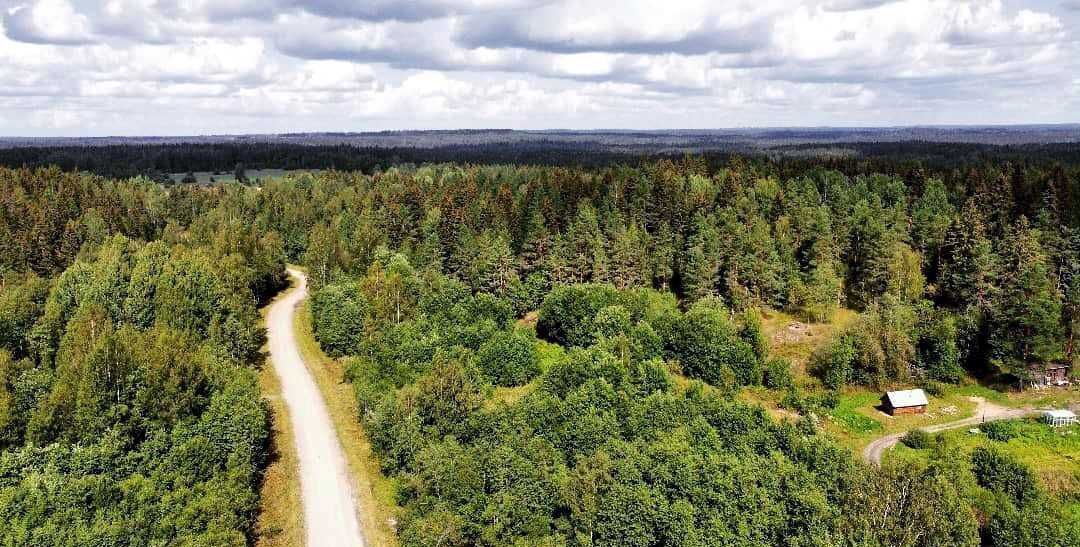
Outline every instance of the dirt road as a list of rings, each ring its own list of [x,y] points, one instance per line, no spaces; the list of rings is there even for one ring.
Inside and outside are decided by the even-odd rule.
[[[343,452],[320,392],[303,361],[298,350],[293,326],[295,307],[307,297],[306,278],[303,273],[290,269],[289,273],[296,282],[296,286],[273,304],[267,316],[268,339],[271,359],[282,386],[283,397],[288,408],[297,449],[307,543],[308,547],[363,547],[364,543],[359,524],[357,508]]]
[[[918,428],[930,433],[970,426],[976,426],[981,423],[999,420],[1020,418],[1040,412],[1039,410],[1010,408],[991,403],[979,398],[975,398],[977,404],[975,412],[971,417],[951,422]],[[907,432],[906,431],[885,436],[871,442],[863,451],[863,459],[867,462],[879,466],[884,452],[896,445]]]

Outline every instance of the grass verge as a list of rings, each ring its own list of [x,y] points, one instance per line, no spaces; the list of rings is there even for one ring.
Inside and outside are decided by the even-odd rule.
[[[304,301],[298,309],[294,321],[294,327],[300,353],[322,394],[341,443],[354,481],[354,487],[361,513],[360,520],[368,546],[391,547],[398,544],[393,527],[398,509],[395,502],[395,490],[392,482],[382,475],[377,459],[359,421],[358,403],[352,386],[345,381],[342,363],[325,355],[314,338],[308,301]]]

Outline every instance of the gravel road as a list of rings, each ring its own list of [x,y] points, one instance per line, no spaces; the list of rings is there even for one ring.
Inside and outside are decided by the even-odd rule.
[[[349,474],[343,452],[322,396],[298,351],[293,325],[295,309],[307,296],[306,279],[303,273],[290,269],[289,273],[296,282],[296,286],[273,304],[266,319],[271,360],[282,385],[283,396],[290,416],[298,458],[306,534],[308,547],[363,547],[364,543],[359,524],[357,507]]]
[[[988,402],[980,398],[975,398],[977,405],[975,412],[972,417],[951,422],[918,428],[930,433],[970,426],[976,426],[981,423],[999,420],[1020,418],[1040,412],[1039,410],[1010,408]],[[872,441],[863,451],[863,459],[867,462],[879,466],[884,452],[896,445],[907,432],[906,431],[885,436]]]

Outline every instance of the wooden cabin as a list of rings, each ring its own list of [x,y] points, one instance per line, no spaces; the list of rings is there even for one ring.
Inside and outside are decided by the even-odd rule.
[[[1039,389],[1049,387],[1060,387],[1070,385],[1070,365],[1063,363],[1046,363],[1044,364],[1032,364],[1028,366],[1028,375],[1032,388]]]
[[[928,405],[928,400],[923,389],[911,389],[913,390],[891,391],[886,393],[882,398],[882,410],[890,415],[917,414],[921,414],[926,412]]]

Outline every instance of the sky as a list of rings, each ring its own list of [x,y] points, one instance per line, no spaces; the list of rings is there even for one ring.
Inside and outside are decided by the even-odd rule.
[[[1080,0],[546,0],[0,0],[0,136],[187,135],[405,129],[503,128],[640,129],[796,126],[866,126],[1080,122]]]

